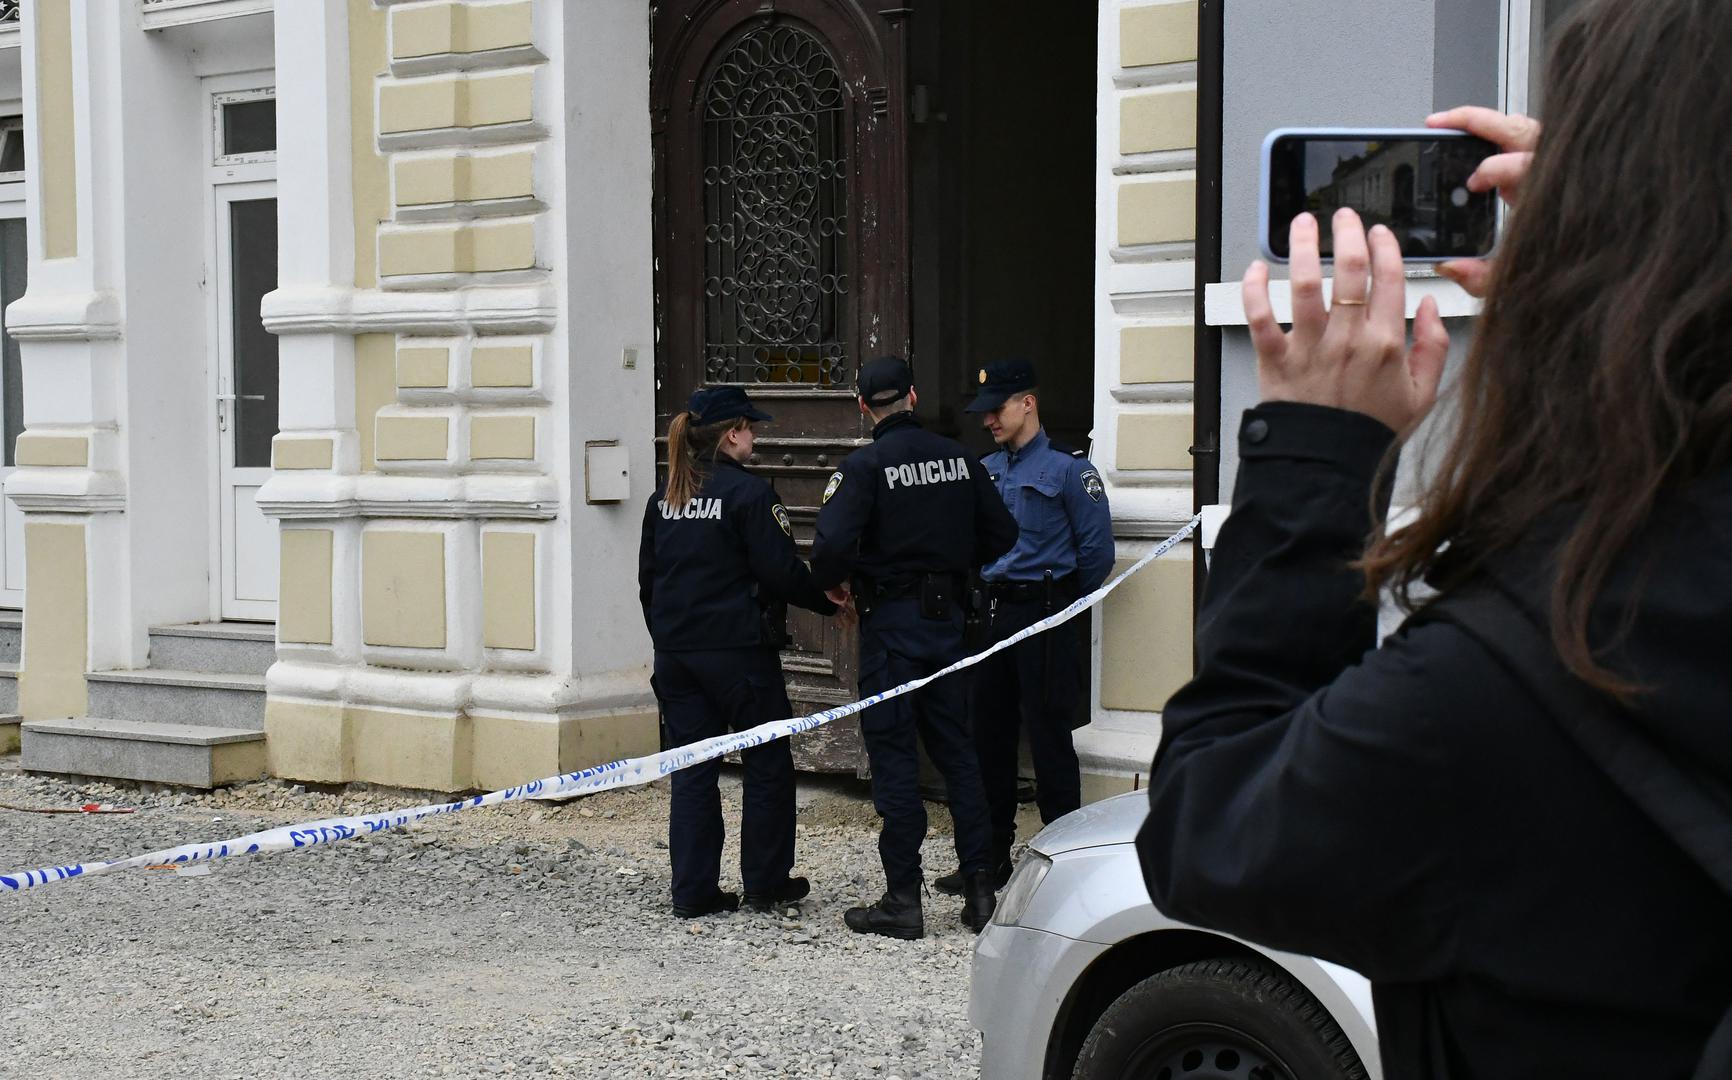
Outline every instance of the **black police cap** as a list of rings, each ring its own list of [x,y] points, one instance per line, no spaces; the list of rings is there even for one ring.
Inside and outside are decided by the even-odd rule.
[[[977,379],[980,389],[977,396],[964,410],[970,413],[981,413],[995,411],[1014,395],[1035,389],[1038,385],[1035,367],[1031,361],[1020,357],[991,361],[978,371]]]
[[[691,394],[686,410],[694,415],[692,422],[698,426],[704,426],[742,418],[763,422],[769,421],[773,418],[755,407],[742,388],[735,386],[718,386],[700,389]]]
[[[904,359],[894,356],[883,356],[864,364],[859,374],[858,387],[859,396],[874,408],[882,408],[905,398],[912,388],[913,380],[911,369]]]

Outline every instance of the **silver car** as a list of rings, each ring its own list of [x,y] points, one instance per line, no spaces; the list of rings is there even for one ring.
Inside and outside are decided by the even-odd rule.
[[[1091,805],[1052,824],[1035,837],[1002,895],[995,920],[979,937],[973,964],[970,1019],[983,1034],[982,1080],[1304,1080],[1381,1079],[1369,983],[1355,972],[1314,959],[1265,950],[1231,937],[1174,922],[1153,909],[1142,878],[1133,840],[1147,813],[1147,794],[1134,792]]]

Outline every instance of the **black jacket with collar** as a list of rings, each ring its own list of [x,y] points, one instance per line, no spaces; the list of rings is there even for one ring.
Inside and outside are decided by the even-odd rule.
[[[1153,900],[1170,916],[1357,969],[1372,979],[1385,1072],[1390,1080],[1689,1077],[1732,994],[1732,900],[1564,735],[1537,683],[1456,624],[1417,616],[1374,650],[1375,615],[1350,564],[1364,544],[1375,471],[1393,435],[1366,416],[1310,406],[1272,403],[1246,414],[1233,510],[1218,538],[1197,629],[1198,675],[1168,703],[1139,852]],[[1606,641],[1626,603],[1636,602],[1633,629],[1613,665],[1651,690],[1635,711],[1653,740],[1726,780],[1732,775],[1732,665],[1725,657],[1732,616],[1732,475],[1721,473],[1672,496],[1624,556],[1597,604],[1593,638]],[[1485,576],[1545,626],[1551,545],[1538,536],[1529,548],[1496,561]]]
[[[769,483],[726,457],[717,459],[696,496],[685,507],[669,507],[664,501],[665,489],[660,486],[645,508],[638,578],[643,613],[656,648],[665,652],[767,646],[762,611],[770,603],[792,604],[828,615],[837,609],[813,584],[810,572],[798,556],[787,513]]]
[[[830,480],[817,521],[812,557],[813,576],[821,588],[835,587],[856,575],[882,585],[922,574],[966,575],[998,559],[1015,545],[1019,530],[984,466],[955,441],[924,429],[911,413],[892,414],[874,426],[873,443],[850,453]]]

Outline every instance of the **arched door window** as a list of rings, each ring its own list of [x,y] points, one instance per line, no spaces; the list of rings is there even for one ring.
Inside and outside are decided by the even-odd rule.
[[[729,47],[710,75],[703,104],[704,348],[705,379],[710,383],[803,384],[832,389],[852,385],[853,360],[847,346],[849,170],[845,92],[837,64],[817,38],[798,26],[767,21],[750,28]]]

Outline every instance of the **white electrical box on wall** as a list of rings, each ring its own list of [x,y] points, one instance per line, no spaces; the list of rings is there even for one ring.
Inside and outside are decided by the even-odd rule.
[[[615,441],[598,441],[585,443],[585,465],[586,501],[590,504],[615,504],[627,501],[630,497],[629,457],[627,449]]]

